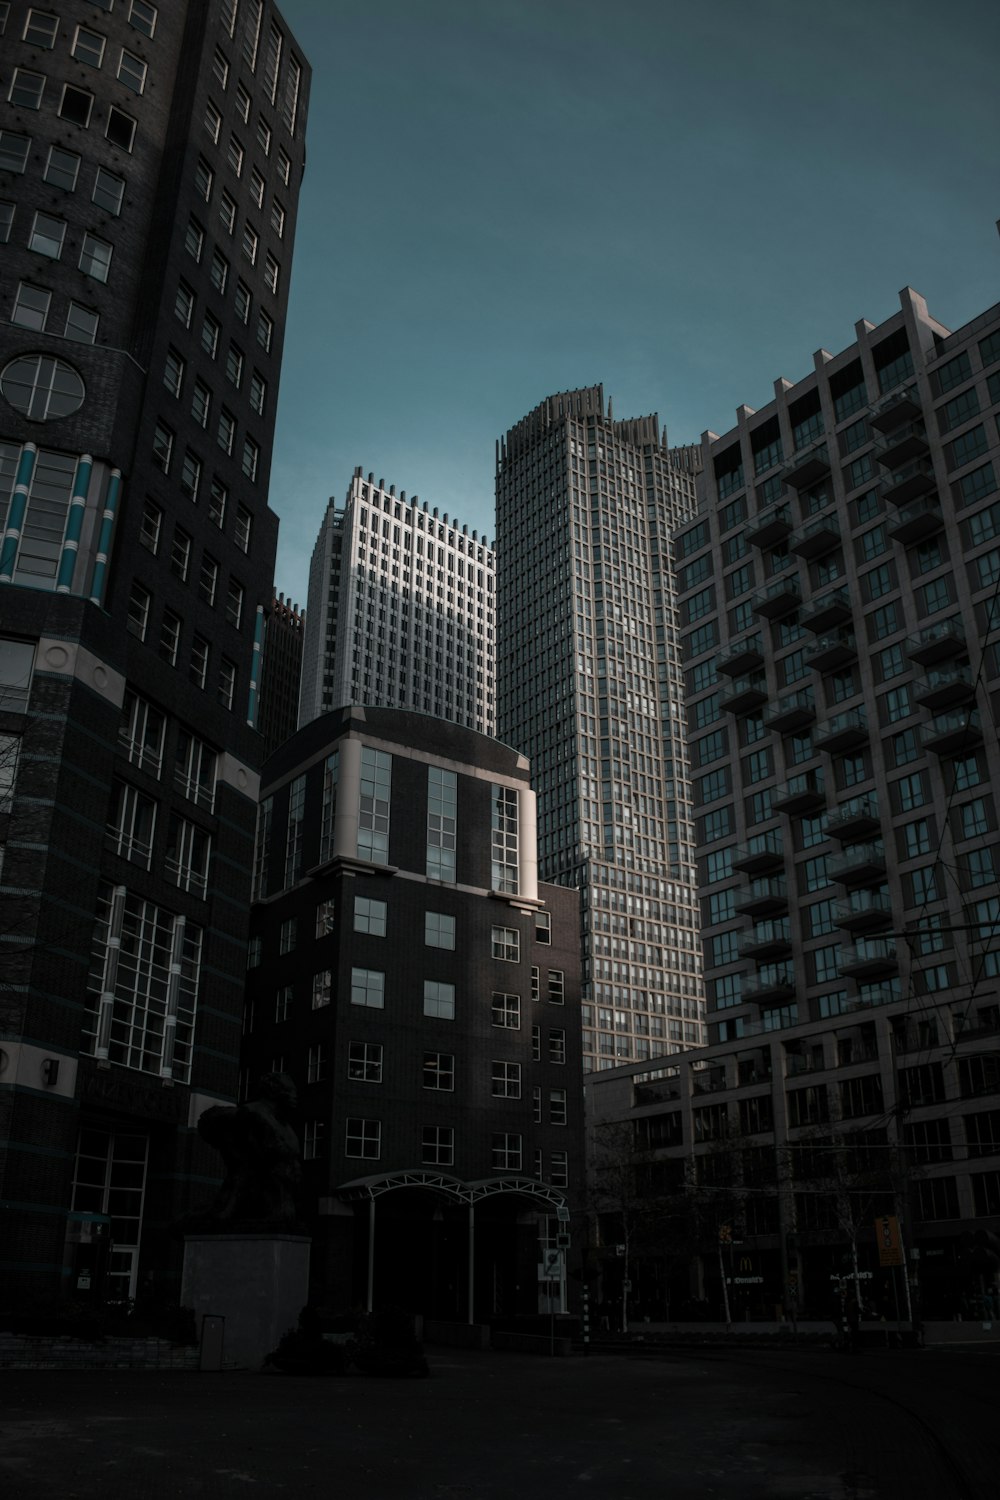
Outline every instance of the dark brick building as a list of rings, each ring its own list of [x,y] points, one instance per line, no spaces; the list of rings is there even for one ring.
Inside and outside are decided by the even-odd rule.
[[[394,1304],[431,1315],[463,1319],[539,1311],[565,1302],[565,1275],[554,1290],[537,1275],[542,1253],[566,1229],[558,1211],[575,1206],[582,1187],[578,894],[537,882],[535,801],[524,756],[478,732],[410,711],[351,707],[326,715],[302,728],[264,767],[256,853],[245,1044],[246,1079],[271,1070],[289,1072],[298,1086],[305,1161],[304,1211],[313,1235],[313,1277],[317,1293],[336,1306]]]
[[[270,756],[296,730],[298,719],[298,708],[306,614],[282,594],[276,594],[272,600],[265,633],[261,669],[261,688],[258,725],[263,742],[265,755]]]
[[[255,725],[260,636],[271,596],[277,521],[266,505],[273,426],[304,138],[309,72],[276,10],[260,1],[57,3],[54,7],[0,6],[4,69],[0,125],[0,207],[4,245],[0,280],[0,841],[3,845],[0,983],[0,1189],[4,1201],[3,1280],[11,1295],[50,1295],[59,1288],[123,1298],[171,1281],[176,1259],[164,1229],[213,1170],[193,1130],[201,1108],[235,1094],[251,852],[261,744]]]

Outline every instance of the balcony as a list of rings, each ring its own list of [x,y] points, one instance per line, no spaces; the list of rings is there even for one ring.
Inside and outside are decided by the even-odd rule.
[[[752,544],[760,548],[771,547],[782,541],[790,534],[793,525],[790,505],[786,502],[779,502],[769,506],[752,517],[745,524],[745,535]]]
[[[942,529],[944,523],[937,497],[933,495],[928,495],[899,510],[895,517],[890,519],[887,525],[888,534],[896,540],[908,544],[930,535]]]
[[[692,1094],[699,1095],[721,1091],[727,1089],[726,1071],[724,1065],[699,1069],[693,1072],[692,1085]]]
[[[765,712],[764,719],[768,728],[785,733],[793,732],[805,728],[815,720],[816,712],[812,689],[805,689],[784,696],[771,705]]]
[[[794,531],[788,541],[789,550],[807,558],[813,558],[823,555],[839,545],[841,538],[840,529],[835,512],[830,512],[806,523]]]
[[[751,595],[752,604],[756,612],[770,618],[780,618],[798,607],[801,602],[801,592],[798,574],[792,571],[777,576],[764,587]]]
[[[882,879],[886,872],[886,858],[884,846],[880,840],[844,850],[840,855],[829,857],[827,868],[830,879],[846,885],[871,883]]]
[[[879,404],[870,418],[870,425],[881,432],[888,433],[902,424],[911,422],[921,414],[922,409],[916,394],[915,387],[910,386],[903,389]]]
[[[937,754],[949,754],[974,748],[983,742],[983,735],[980,717],[977,708],[965,711],[939,715],[929,723],[920,726],[920,736],[922,748]]]
[[[786,483],[798,490],[810,487],[830,472],[830,464],[827,443],[823,440],[795,455],[784,471],[783,476]]]
[[[717,670],[731,676],[739,676],[763,665],[765,659],[761,636],[757,632],[735,642],[719,653],[716,662]]]
[[[792,815],[799,815],[815,810],[825,804],[824,778],[821,770],[812,770],[800,774],[792,778],[782,787],[776,789],[772,800],[774,809]]]
[[[818,637],[812,645],[805,648],[805,661],[809,667],[822,671],[833,671],[856,662],[858,654],[856,639],[852,631],[842,630],[829,633]]]
[[[917,702],[935,712],[971,702],[975,695],[975,685],[972,679],[970,666],[963,664],[953,664],[931,670],[914,684],[914,696]]]
[[[930,494],[936,490],[936,482],[932,466],[928,460],[919,460],[895,471],[881,486],[881,492],[884,498],[899,506],[906,505],[923,495]]]
[[[766,921],[757,923],[751,932],[742,934],[738,941],[738,951],[741,958],[756,960],[786,957],[791,951],[790,920],[786,917],[775,921]]]
[[[852,604],[850,592],[846,587],[839,587],[811,601],[802,609],[800,617],[802,624],[817,634],[828,631],[833,627],[845,624],[852,620]]]
[[[789,903],[786,884],[784,876],[755,878],[744,887],[737,891],[734,903],[736,913],[757,918],[780,913],[787,912]]]
[[[719,695],[719,704],[723,710],[733,713],[746,713],[766,702],[768,698],[766,679],[761,675],[737,677],[727,686],[721,689]]]
[[[834,903],[834,918],[839,926],[850,931],[870,931],[883,929],[891,923],[893,915],[890,898],[886,893],[862,889],[857,889],[845,900]]]
[[[879,463],[884,467],[895,470],[905,463],[926,457],[929,452],[929,447],[925,426],[920,418],[907,423],[898,425],[888,434],[884,436],[878,447],[877,456]]]
[[[781,867],[783,863],[783,842],[780,830],[775,829],[753,836],[747,843],[736,847],[732,863],[734,869],[749,874],[758,874]]]
[[[868,735],[866,716],[863,707],[844,711],[828,720],[815,731],[814,742],[817,747],[832,753],[840,753],[867,743]]]
[[[890,936],[863,938],[841,952],[839,966],[842,975],[866,981],[898,972],[899,967],[895,939]]]
[[[758,1004],[772,1004],[793,999],[795,995],[794,972],[789,964],[780,963],[763,966],[757,974],[744,979],[742,989],[742,1000]]]
[[[831,809],[827,817],[826,834],[841,841],[853,841],[878,832],[881,825],[876,795],[872,793],[854,798]]]
[[[966,653],[966,641],[964,629],[959,618],[953,617],[925,628],[917,636],[908,638],[907,647],[910,659],[922,665],[927,665]]]

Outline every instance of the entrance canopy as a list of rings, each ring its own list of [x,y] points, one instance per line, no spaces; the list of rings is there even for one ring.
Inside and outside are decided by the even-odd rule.
[[[565,1207],[565,1194],[533,1178],[516,1175],[504,1175],[466,1182],[452,1175],[431,1169],[419,1167],[354,1179],[334,1189],[335,1195],[346,1201],[372,1200],[386,1192],[399,1188],[414,1187],[429,1189],[461,1203],[472,1205],[486,1198],[503,1194],[528,1196],[552,1208]]]

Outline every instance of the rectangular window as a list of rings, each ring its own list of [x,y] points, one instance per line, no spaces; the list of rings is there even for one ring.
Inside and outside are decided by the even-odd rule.
[[[548,971],[548,1003],[563,1005],[565,998],[565,971],[552,969]]]
[[[213,476],[210,488],[208,507],[208,517],[211,523],[220,529],[224,527],[228,497],[228,491],[226,487],[217,477]]]
[[[235,440],[236,424],[235,419],[229,411],[224,408],[220,411],[217,427],[217,444],[226,453],[231,456]]]
[[[383,1044],[361,1041],[350,1041],[348,1049],[348,1079],[353,1082],[381,1084],[383,1080]]]
[[[185,366],[185,360],[172,348],[167,351],[165,362],[163,384],[172,396],[179,397],[182,385]]]
[[[186,450],[182,463],[179,484],[182,494],[193,503],[196,503],[199,489],[201,473],[201,460],[189,450]]]
[[[211,404],[211,390],[200,381],[195,383],[192,399],[191,414],[194,420],[204,429],[207,425]]]
[[[181,889],[193,895],[202,897],[206,895],[208,882],[211,838],[209,833],[176,814],[170,816],[168,845],[164,865],[167,877]]]
[[[384,973],[363,968],[352,968],[351,991],[351,1004],[355,1005],[380,1009],[384,1008]]]
[[[210,265],[210,279],[213,286],[221,294],[225,294],[229,271],[229,264],[224,255],[219,250],[213,250]]]
[[[494,925],[492,929],[492,958],[512,962],[520,962],[520,935],[518,930]]]
[[[31,138],[9,131],[0,131],[0,170],[18,174],[24,172],[31,144]]]
[[[16,107],[36,110],[39,109],[44,90],[45,76],[22,68],[14,68],[13,75],[8,97],[11,104]]]
[[[354,931],[377,936],[386,936],[387,903],[376,899],[357,896],[354,899]]]
[[[116,780],[107,831],[107,844],[120,857],[137,863],[148,871],[151,863],[156,803],[128,783]],[[0,782],[4,779],[6,765],[0,763]],[[4,755],[3,762],[7,762],[10,756]]]
[[[224,657],[220,660],[217,690],[217,700],[219,704],[228,710],[232,710],[234,704],[238,670],[236,664]]]
[[[265,284],[272,293],[276,295],[278,291],[279,279],[279,263],[269,254],[265,256],[264,273]]]
[[[187,581],[191,558],[192,538],[180,528],[176,527],[171,549],[170,564],[171,572],[183,582]]]
[[[252,409],[259,415],[263,415],[265,407],[266,389],[266,382],[255,369],[251,377],[249,391],[249,398]],[[234,383],[239,384],[238,378]]]
[[[189,679],[203,691],[206,685],[210,652],[210,642],[202,636],[195,634],[192,641],[189,665]]]
[[[284,882],[286,888],[296,883],[301,875],[305,827],[306,775],[301,775],[292,782],[289,791]]]
[[[245,591],[242,585],[234,578],[230,577],[227,589],[225,613],[227,622],[237,629],[241,626],[244,604]]]
[[[450,951],[455,951],[456,921],[454,917],[442,913],[427,911],[425,915],[425,945]]]
[[[453,1127],[426,1125],[421,1128],[421,1162],[426,1165],[451,1166],[454,1161],[454,1132]]]
[[[264,312],[260,310],[258,317],[256,334],[258,343],[265,351],[269,352],[271,348],[274,327],[272,319]]]
[[[491,1092],[494,1097],[521,1098],[521,1068],[520,1063],[495,1060],[491,1064]]]
[[[79,268],[85,274],[102,283],[108,282],[113,249],[110,244],[89,233],[83,233],[79,262]]]
[[[132,152],[137,124],[136,120],[112,106],[109,110],[105,133],[108,140],[114,145],[128,153]]]
[[[516,994],[494,992],[492,996],[491,1011],[491,1024],[495,1027],[510,1029],[519,1029],[521,1024],[520,1017],[520,996]]]
[[[50,292],[23,282],[19,284],[11,316],[11,323],[36,331],[44,331],[51,299]]]
[[[493,890],[516,894],[518,890],[518,802],[516,789],[494,785],[491,789],[492,809],[492,832],[491,837],[492,857],[491,884]]]
[[[118,80],[128,89],[137,94],[142,94],[145,86],[147,70],[147,65],[142,59],[122,48],[117,73]]]
[[[454,882],[456,877],[457,817],[457,773],[431,765],[428,770],[426,853],[426,875],[432,879]]]
[[[230,236],[234,233],[236,220],[237,206],[235,201],[228,192],[223,192],[220,197],[219,210],[219,217],[225,231]]]
[[[241,465],[244,476],[251,482],[256,482],[258,470],[259,456],[259,448],[256,442],[249,436],[245,436],[243,446]]]
[[[31,230],[28,239],[28,248],[35,253],[54,260],[59,260],[67,227],[65,221],[47,214],[37,211],[34,216]]]
[[[423,986],[423,1012],[425,1016],[441,1019],[455,1019],[455,988],[454,984],[430,980],[425,980]]]
[[[362,749],[358,818],[357,855],[382,864],[388,861],[392,756],[364,745]]]
[[[422,1076],[422,1087],[429,1090],[446,1091],[453,1091],[455,1074],[454,1055],[432,1051],[425,1051],[423,1055]]]
[[[314,1010],[327,1007],[331,1003],[332,995],[332,974],[330,970],[323,970],[315,973],[312,978],[311,995],[311,1008]],[[352,1003],[364,1004],[369,1002],[354,1000],[353,996],[354,992],[352,987]]]
[[[548,1055],[550,1063],[561,1065],[566,1064],[566,1032],[563,1028],[549,1029],[548,1038]]]
[[[381,1132],[381,1121],[359,1118],[348,1118],[346,1122],[345,1137],[345,1153],[346,1157],[377,1160],[380,1156]]]
[[[249,554],[250,549],[252,522],[252,515],[244,506],[238,505],[234,528],[234,540],[237,546],[245,553]]]
[[[176,668],[180,642],[182,626],[182,620],[177,614],[170,610],[165,610],[162,617],[158,652],[160,657],[170,665]]]
[[[567,1102],[569,1092],[565,1089],[550,1089],[549,1094],[549,1121],[552,1125],[565,1126],[567,1122],[568,1109]]]
[[[244,356],[237,346],[230,344],[226,359],[226,377],[238,390],[241,385],[244,361]]]
[[[522,1138],[520,1134],[500,1132],[492,1134],[492,1166],[495,1171],[520,1171],[522,1167]]]
[[[50,148],[43,176],[46,182],[69,192],[75,190],[82,157],[75,153],[54,145]]]

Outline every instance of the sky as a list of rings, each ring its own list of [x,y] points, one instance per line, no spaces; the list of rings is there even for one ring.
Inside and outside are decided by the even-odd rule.
[[[984,0],[500,0],[282,0],[282,13],[314,70],[269,499],[281,519],[276,587],[305,605],[309,557],[329,496],[342,501],[357,465],[493,539],[495,440],[550,393],[601,382],[618,418],[657,411],[674,445],[732,428],[738,405],[764,406],[779,376],[795,381],[812,370],[814,350],[838,351],[853,342],[855,322],[891,317],[907,284],[926,297],[932,317],[955,329],[1000,299],[1000,87],[1000,4]]]

